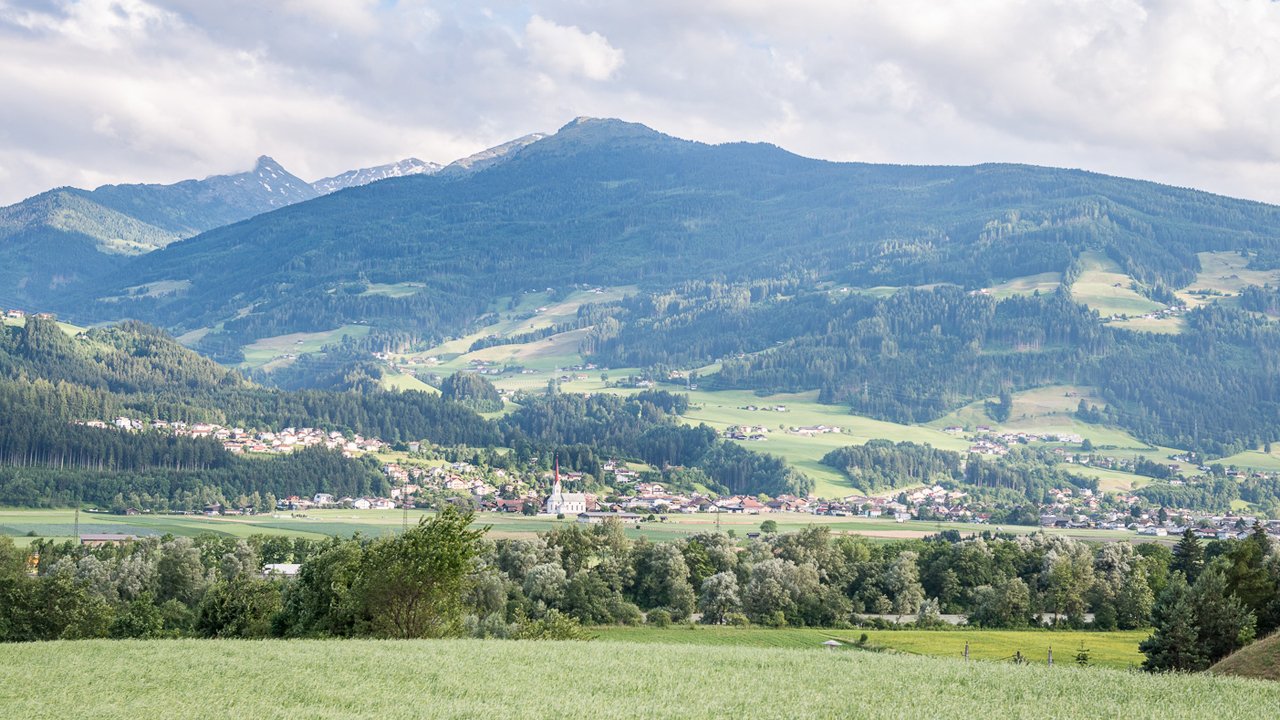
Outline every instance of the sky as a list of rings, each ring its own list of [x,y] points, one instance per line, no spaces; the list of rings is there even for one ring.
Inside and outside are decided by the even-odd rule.
[[[527,133],[553,131],[578,116],[615,117],[642,123],[671,135],[713,143],[744,140],[772,143],[802,155],[833,160],[921,164],[1025,163],[1082,168],[1280,204],[1280,3],[1269,0],[817,0],[707,0],[463,2],[404,0],[0,0],[0,206],[62,184],[90,188],[109,182],[165,182],[247,170],[265,153],[305,180],[409,157],[444,163]]]

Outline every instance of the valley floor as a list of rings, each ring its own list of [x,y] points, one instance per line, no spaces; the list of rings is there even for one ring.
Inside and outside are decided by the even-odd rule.
[[[257,534],[315,538],[333,536],[349,537],[357,532],[374,537],[401,531],[404,517],[400,511],[312,510],[305,512],[239,516],[141,514],[128,516],[82,512],[79,519],[80,533],[116,533],[143,536],[169,534],[194,537],[205,533],[237,537]],[[761,522],[772,519],[780,532],[791,532],[813,525],[829,526],[833,532],[884,540],[922,538],[951,528],[965,535],[997,530],[997,526],[963,523],[910,521],[901,523],[881,518],[819,516],[806,513],[773,513],[765,515],[724,515],[719,516],[719,530],[732,531],[741,539],[760,530]],[[0,508],[0,535],[11,535],[18,544],[28,544],[38,538],[70,540],[76,531],[74,511],[63,509],[36,509]],[[654,521],[625,526],[628,537],[669,540],[718,529],[716,515],[701,513],[689,515],[665,515]],[[548,515],[529,517],[511,513],[483,513],[476,516],[475,524],[490,526],[491,537],[531,537],[559,526],[575,524],[573,519],[558,520]],[[1140,540],[1133,532],[1084,529],[1065,529],[1002,525],[998,530],[1016,534],[1043,532],[1096,541]],[[416,523],[424,512],[416,510],[410,513],[409,523]]]
[[[1280,684],[1200,675],[1151,675],[1107,669],[964,661],[857,651],[661,644],[619,646],[613,642],[415,641],[181,641],[52,642],[0,646],[0,717],[36,720],[88,717],[110,720],[142,718],[381,718],[698,718],[861,717],[1140,718],[1196,717],[1271,718],[1280,703]]]

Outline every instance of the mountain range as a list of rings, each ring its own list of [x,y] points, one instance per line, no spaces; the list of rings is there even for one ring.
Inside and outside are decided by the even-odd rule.
[[[792,275],[863,286],[900,286],[950,283],[971,289],[1034,273],[1067,272],[1085,251],[1106,254],[1137,282],[1153,287],[1185,287],[1199,271],[1197,252],[1218,250],[1275,251],[1280,209],[1268,205],[1081,171],[1016,165],[944,167],[835,163],[803,158],[769,145],[739,143],[714,146],[672,138],[635,123],[580,118],[551,136],[507,152],[504,162],[467,173],[440,171],[395,178],[304,202],[213,230],[131,261],[112,277],[63,294],[60,310],[90,320],[126,314],[184,331],[217,325],[244,338],[334,327],[349,321],[440,336],[465,328],[498,298],[516,291],[583,283],[657,288],[715,278],[733,282]],[[410,296],[391,298],[358,290],[362,283],[422,283]],[[182,284],[184,292],[121,301],[135,287]]]
[[[0,305],[42,305],[71,286],[114,273],[129,257],[144,254],[186,238],[260,214],[342,190],[390,178],[442,172],[455,176],[481,170],[501,161],[509,153],[546,136],[534,133],[444,165],[412,158],[384,165],[352,170],[309,183],[288,172],[270,156],[260,156],[251,171],[172,184],[108,184],[92,190],[67,187],[53,189],[0,209]]]
[[[441,168],[414,161],[333,178],[319,191],[264,160],[255,173],[216,183],[283,206],[179,240],[230,207],[226,192],[195,183],[184,194],[145,185],[150,205],[125,205],[120,190],[58,191],[78,208],[78,225],[44,223],[5,247],[44,249],[3,281],[10,295],[40,284],[42,307],[84,324],[136,319],[182,334],[202,353],[235,364],[256,340],[358,325],[369,331],[322,362],[298,363],[340,383],[378,372],[368,353],[428,348],[442,341],[481,332],[472,349],[574,334],[578,353],[603,368],[639,368],[659,379],[674,370],[702,369],[704,387],[769,393],[817,391],[822,402],[844,404],[856,413],[903,423],[931,422],[966,404],[1029,389],[1069,384],[1095,388],[1104,405],[1080,407],[1080,417],[1125,428],[1149,443],[1225,455],[1280,439],[1280,394],[1275,387],[1280,332],[1269,313],[1280,301],[1270,282],[1280,282],[1280,207],[1079,170],[1003,164],[956,167],[840,163],[804,158],[767,144],[704,145],[620,120],[578,118],[553,134],[528,136]],[[620,288],[609,301],[584,303],[572,320],[507,337],[482,337],[494,322],[511,321],[523,295],[535,291],[559,295],[599,287]],[[140,230],[136,245],[111,247],[83,230],[102,227]],[[97,272],[69,270],[77,240]],[[1125,323],[1130,312],[1146,312],[1150,327]],[[173,197],[203,199],[185,212]],[[321,195],[321,191],[366,179],[378,180]]]

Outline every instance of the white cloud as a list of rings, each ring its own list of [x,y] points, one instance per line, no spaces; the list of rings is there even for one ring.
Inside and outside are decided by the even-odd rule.
[[[499,0],[483,8],[454,0],[286,0],[0,0],[0,97],[21,99],[0,105],[0,204],[58,185],[116,181],[165,181],[243,169],[264,152],[307,179],[412,155],[442,162],[529,132],[552,130],[576,115],[614,116],[646,123],[671,134],[708,141],[761,140],[811,156],[863,161],[960,164],[1011,161],[1085,168],[1279,202],[1280,183],[1280,4],[1262,0],[972,0],[962,4],[925,0],[720,0],[593,4],[572,0]]]
[[[601,81],[609,79],[624,63],[624,52],[613,47],[605,37],[596,32],[586,33],[576,26],[562,26],[534,14],[525,27],[525,37],[531,56],[536,63],[556,73],[566,75],[577,75],[593,80]]]

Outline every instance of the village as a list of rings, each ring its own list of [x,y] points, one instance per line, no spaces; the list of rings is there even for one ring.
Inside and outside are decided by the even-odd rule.
[[[569,470],[516,472],[457,462],[394,461],[381,464],[391,490],[386,497],[335,497],[325,492],[276,499],[276,510],[296,512],[316,509],[391,510],[408,506],[433,506],[449,502],[485,512],[539,515],[595,523],[611,517],[630,522],[661,520],[664,515],[806,513],[821,516],[992,525],[1001,517],[1010,525],[1008,514],[985,503],[974,503],[965,492],[940,485],[899,490],[881,495],[852,494],[832,499],[786,495],[720,495],[669,488],[657,473],[635,469],[614,458],[602,464],[600,478]],[[1153,508],[1137,495],[1068,487],[1051,490],[1049,502],[1038,505],[1038,516],[1019,518],[1021,522],[1059,529],[1125,531],[1151,538],[1178,536],[1188,529],[1205,538],[1228,539],[1247,533],[1256,518],[1246,515],[1205,513],[1179,508]],[[278,431],[161,420],[146,421],[122,416],[110,420],[81,421],[86,426],[132,432],[163,432],[185,437],[216,439],[227,451],[239,454],[283,454],[320,446],[350,457],[390,450],[386,441],[315,428],[284,428]],[[1079,443],[1077,436],[1028,433],[990,433],[979,427],[971,453],[1006,454],[1011,445],[1035,442]],[[1064,462],[1132,472],[1135,461],[1055,447],[1052,451]],[[766,437],[770,430],[763,426],[730,426],[723,434],[736,439],[754,440]],[[252,514],[256,507],[206,506],[205,514]],[[839,427],[819,426],[812,428],[792,428],[792,432],[840,432]],[[1280,519],[1267,522],[1268,532],[1280,538]],[[423,448],[414,441],[404,446],[411,456]],[[1168,482],[1182,484],[1188,481],[1174,475]],[[584,488],[602,486],[600,492],[585,492]],[[580,489],[576,492],[563,492],[562,485]],[[770,411],[786,412],[782,405]],[[1237,469],[1228,475],[1243,476]]]

